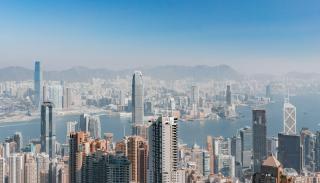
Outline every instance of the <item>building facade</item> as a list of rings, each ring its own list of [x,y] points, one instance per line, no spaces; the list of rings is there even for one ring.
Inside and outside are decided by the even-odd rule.
[[[45,153],[49,154],[50,158],[54,158],[56,154],[56,137],[55,124],[53,118],[53,103],[49,102],[43,102],[43,104],[41,106],[41,152],[47,152]]]
[[[177,138],[178,128],[177,121],[172,117],[160,117],[155,121],[153,122],[149,128],[149,157],[148,164],[149,162],[148,171],[148,183],[176,183],[177,170],[178,158],[178,136]]]

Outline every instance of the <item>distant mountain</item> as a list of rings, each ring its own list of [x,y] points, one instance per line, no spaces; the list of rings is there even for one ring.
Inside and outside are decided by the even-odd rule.
[[[145,70],[142,71],[144,71],[144,75],[147,75],[152,77],[167,80],[169,80],[174,79],[172,80],[191,78],[189,79],[200,80],[221,79],[237,79],[241,76],[239,73],[229,66],[225,65],[211,66],[200,65],[196,66],[177,66],[171,65],[169,66],[160,66]]]
[[[50,71],[44,72],[44,78],[47,80],[54,80],[77,81],[87,81],[93,78],[114,78],[118,76],[122,77],[127,76],[131,76],[134,70],[141,70],[145,76],[149,76],[153,78],[166,80],[189,79],[200,80],[223,79],[240,79],[241,75],[231,67],[226,65],[212,66],[206,66],[202,65],[196,66],[185,66],[170,65],[166,66],[160,66],[149,68],[145,68],[115,71],[106,69],[91,69],[84,67],[75,67],[70,69],[59,71]],[[0,69],[0,80],[3,81],[15,80],[18,81],[25,80],[29,80],[33,79],[33,70],[21,67],[9,67]]]
[[[3,81],[17,81],[28,80],[33,78],[33,70],[27,69],[28,68],[18,67],[7,67],[5,68],[0,68],[0,80]]]

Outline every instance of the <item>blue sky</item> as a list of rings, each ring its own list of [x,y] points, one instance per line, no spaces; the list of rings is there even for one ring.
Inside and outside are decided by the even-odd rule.
[[[270,72],[277,73],[295,70],[307,72],[317,72],[320,67],[320,0],[264,0],[260,1],[254,0],[184,0],[164,0],[160,1],[150,0],[80,1],[82,0],[22,1],[8,0],[0,2],[0,67],[16,65],[33,68],[33,60],[37,59],[42,61],[46,69],[51,70],[68,68],[74,66],[85,66],[95,68],[101,67],[115,69],[172,64],[179,65],[207,65],[228,64],[243,72]]]

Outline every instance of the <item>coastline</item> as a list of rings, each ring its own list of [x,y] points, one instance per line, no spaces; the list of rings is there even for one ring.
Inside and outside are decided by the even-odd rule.
[[[1,116],[0,119],[0,124],[5,123],[6,123],[25,122],[37,119],[40,119],[40,113],[39,112],[35,113],[34,113],[30,116],[29,116],[24,113],[10,114],[10,116]],[[79,115],[83,113],[88,113],[90,114],[95,113],[99,113],[106,112],[106,110],[98,108],[93,108],[83,107],[85,108],[80,108],[67,110],[63,110],[55,111],[54,114],[55,117],[62,117],[72,115]]]

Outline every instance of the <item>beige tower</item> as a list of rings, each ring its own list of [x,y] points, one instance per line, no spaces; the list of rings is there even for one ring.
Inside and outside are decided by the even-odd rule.
[[[146,183],[147,181],[147,177],[146,179],[147,173],[147,158],[148,148],[147,143],[145,139],[139,136],[132,136],[128,138],[128,145],[127,143],[128,151],[128,159],[130,160],[131,164],[131,182],[140,183]]]

